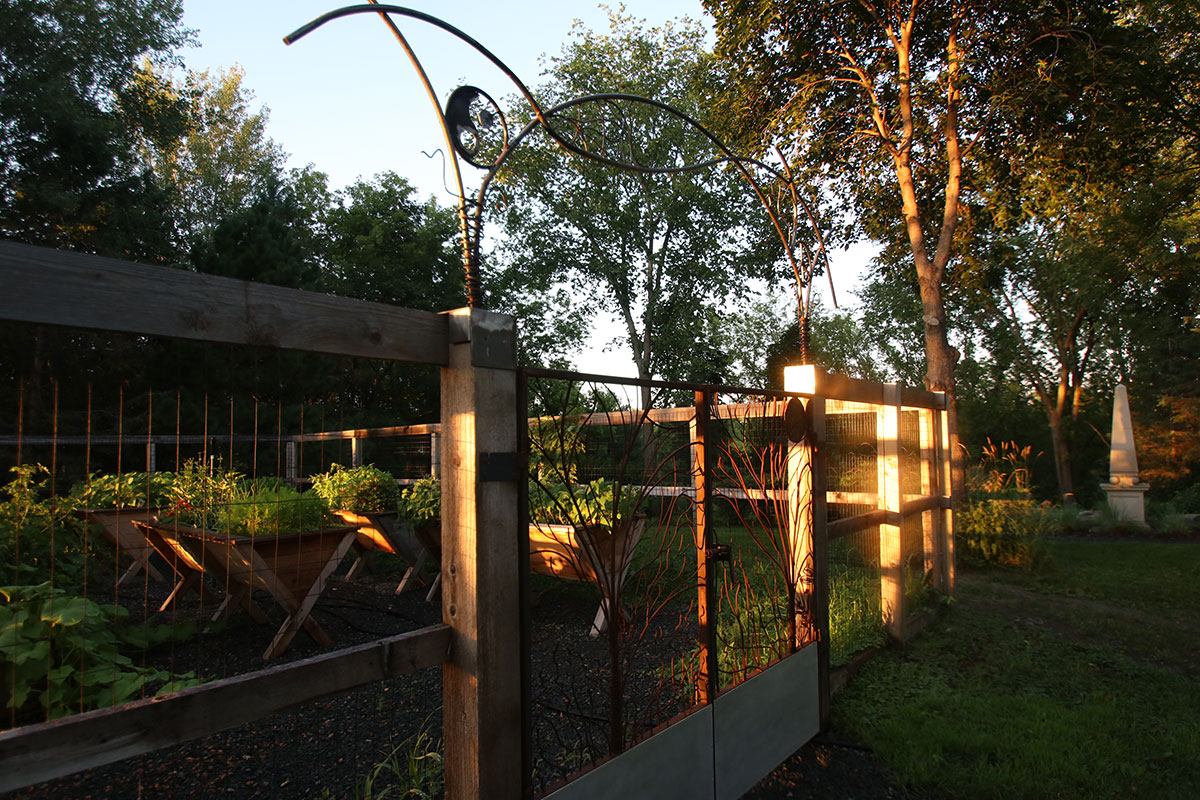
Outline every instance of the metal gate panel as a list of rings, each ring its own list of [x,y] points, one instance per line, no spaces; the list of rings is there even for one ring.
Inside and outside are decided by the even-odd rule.
[[[702,708],[546,796],[546,800],[640,800],[660,800],[664,798],[694,798],[698,800],[714,797],[713,706]]]
[[[812,644],[739,685],[719,693],[714,703],[714,730],[716,799],[721,800],[736,800],[817,734],[820,727],[817,646]]]

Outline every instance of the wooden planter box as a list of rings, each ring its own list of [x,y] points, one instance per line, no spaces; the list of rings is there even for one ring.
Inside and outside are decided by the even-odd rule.
[[[588,634],[594,638],[607,631],[610,608],[621,608],[619,599],[636,547],[644,529],[646,517],[640,515],[624,521],[614,530],[600,523],[587,523],[575,525],[536,523],[529,525],[530,571],[562,578],[592,582],[600,588],[602,600]]]
[[[396,590],[398,594],[418,588],[422,584],[425,561],[430,552],[409,524],[400,522],[396,512],[357,512],[346,510],[334,510],[335,514],[348,525],[355,526],[357,533],[354,547],[358,553],[358,557],[345,577],[352,578],[365,564],[365,551],[374,550],[402,556],[409,565]],[[440,529],[439,525],[439,551],[440,555]]]
[[[245,606],[256,621],[265,622],[267,617],[250,598],[254,589],[266,590],[288,615],[262,657],[269,659],[283,652],[302,625],[321,646],[330,646],[334,641],[309,614],[325,588],[328,578],[355,542],[357,528],[350,527],[257,537],[233,537],[213,531],[182,525],[145,526],[153,535],[186,560],[190,571],[185,579],[197,581],[197,569],[209,573],[219,583],[228,587],[228,593],[213,616],[214,620],[228,615],[236,605]]]
[[[166,580],[149,560],[154,551],[138,528],[134,525],[135,521],[150,523],[155,520],[161,509],[153,508],[128,508],[124,509],[78,509],[75,514],[86,522],[97,525],[104,538],[114,546],[118,563],[123,559],[130,564],[115,582],[119,586],[143,570],[153,580],[160,582]]]

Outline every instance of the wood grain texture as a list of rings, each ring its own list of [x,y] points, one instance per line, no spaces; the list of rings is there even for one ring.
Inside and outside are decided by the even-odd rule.
[[[193,272],[23,244],[0,242],[0,319],[311,352],[438,365],[446,363],[447,322],[442,315]]]
[[[311,700],[442,663],[447,653],[450,632],[445,625],[436,625],[390,638],[203,685],[167,695],[0,733],[0,793],[229,729]]]
[[[880,509],[889,515],[879,528],[880,556],[881,604],[884,622],[890,636],[899,641],[904,641],[905,602],[904,587],[904,566],[902,549],[900,447],[899,437],[900,387],[896,384],[882,385],[885,403],[879,408],[877,426]]]
[[[487,800],[520,797],[522,781],[522,730],[519,590],[517,576],[529,557],[520,548],[517,481],[478,481],[477,467],[481,453],[516,453],[517,444],[516,369],[473,367],[471,341],[450,344],[448,366],[442,370],[441,391],[442,504],[441,569],[443,621],[453,629],[451,655],[443,671],[443,700],[445,789],[448,800]],[[457,328],[474,337],[473,311],[455,310]]]

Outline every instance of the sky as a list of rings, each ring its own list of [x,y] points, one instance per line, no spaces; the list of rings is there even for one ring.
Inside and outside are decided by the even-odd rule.
[[[184,0],[184,24],[195,31],[198,45],[182,54],[189,70],[227,69],[237,63],[244,71],[243,85],[255,94],[251,106],[269,108],[268,134],[290,155],[288,167],[310,165],[327,174],[334,189],[389,169],[413,183],[422,199],[433,194],[444,206],[456,205],[455,195],[444,189],[449,180],[441,156],[427,157],[445,145],[430,99],[401,47],[377,15],[367,14],[336,19],[288,47],[282,38],[318,15],[350,3],[345,0]],[[480,42],[534,90],[542,80],[542,58],[559,54],[577,20],[592,30],[607,30],[609,16],[603,5],[567,0],[426,2],[410,0],[407,7],[438,17]],[[425,69],[440,103],[460,84],[476,86],[501,102],[516,89],[507,77],[465,43],[423,21],[394,16]],[[602,352],[614,333],[613,322],[601,322],[575,365],[582,370],[629,376],[637,374],[630,358],[620,352]],[[685,16],[711,24],[698,0],[628,0],[624,5],[628,14],[656,27]],[[841,272],[853,276],[864,256],[858,253],[834,261],[840,301],[849,296]]]

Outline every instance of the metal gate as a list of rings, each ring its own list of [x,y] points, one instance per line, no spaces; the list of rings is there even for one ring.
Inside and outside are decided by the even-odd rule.
[[[822,715],[827,655],[820,546],[813,538],[814,522],[823,519],[822,503],[814,502],[814,444],[820,425],[819,400],[781,392],[615,379],[529,369],[523,376],[529,418],[527,530],[530,570],[523,594],[526,787],[534,797],[738,797],[818,732]]]

